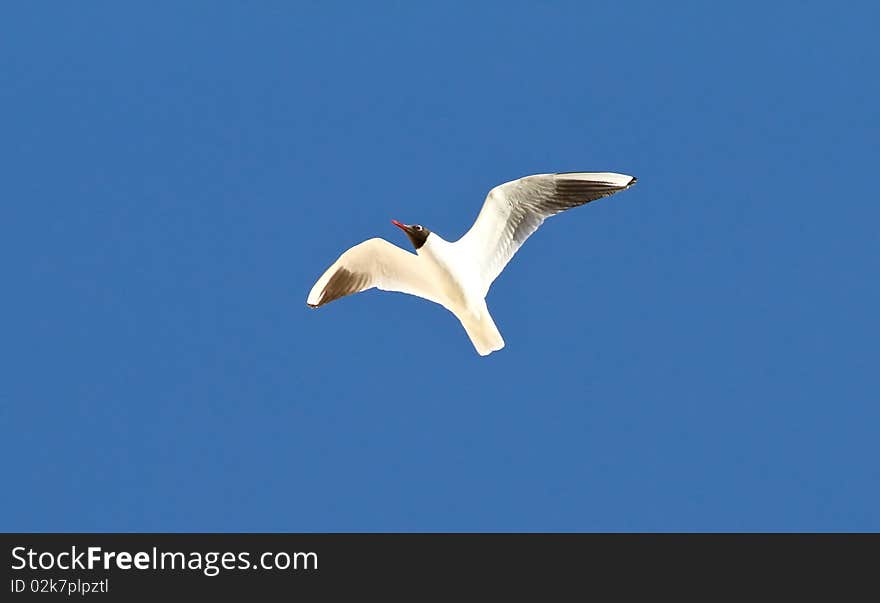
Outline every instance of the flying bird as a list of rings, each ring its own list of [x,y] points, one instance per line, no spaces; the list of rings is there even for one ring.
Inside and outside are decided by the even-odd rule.
[[[372,238],[347,250],[319,278],[308,295],[307,305],[316,308],[345,296],[373,288],[410,294],[432,301],[446,308],[458,318],[478,353],[483,356],[503,348],[505,343],[489,312],[485,299],[491,285],[528,237],[536,231],[545,219],[564,211],[629,188],[638,180],[630,175],[602,172],[572,172],[528,176],[496,186],[490,191],[474,224],[458,241],[449,242],[420,224],[407,225],[395,220],[391,222],[406,233],[417,253],[410,253],[380,238]]]

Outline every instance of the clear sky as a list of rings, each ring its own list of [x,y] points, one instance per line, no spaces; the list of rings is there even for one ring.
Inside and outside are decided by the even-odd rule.
[[[0,529],[48,531],[759,531],[880,530],[878,199],[878,12],[873,3],[781,2],[378,3],[372,6],[286,2],[6,3],[0,11],[0,272],[3,276],[0,400],[0,455],[4,482]],[[520,250],[487,298],[508,347],[486,358],[478,357],[455,318],[436,305],[403,295],[371,291],[312,311],[304,303],[315,278],[347,247],[376,235],[408,248],[408,241],[388,220],[421,223],[450,240],[467,230],[492,185],[537,172],[620,171],[640,178],[633,189],[552,219]]]

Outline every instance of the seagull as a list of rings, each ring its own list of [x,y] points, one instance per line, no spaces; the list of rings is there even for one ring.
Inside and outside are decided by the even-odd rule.
[[[622,191],[636,183],[636,177],[617,173],[601,172],[570,172],[532,175],[498,185],[490,191],[474,224],[459,240],[450,243],[421,224],[408,225],[392,219],[392,224],[404,231],[415,249],[415,255],[380,238],[372,238],[345,251],[319,278],[308,295],[307,305],[316,308],[343,297],[373,288],[410,294],[441,305],[457,317],[479,355],[484,356],[503,348],[505,343],[489,312],[485,299],[492,284],[527,238],[535,232],[546,219],[561,212]]]

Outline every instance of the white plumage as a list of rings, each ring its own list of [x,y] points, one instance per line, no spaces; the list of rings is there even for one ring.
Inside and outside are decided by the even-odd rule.
[[[392,221],[407,233],[417,252],[412,254],[382,239],[373,238],[349,249],[317,280],[306,301],[310,307],[318,307],[341,297],[372,288],[411,294],[444,306],[459,319],[479,354],[486,355],[504,347],[504,341],[485,305],[485,297],[494,281],[527,238],[538,229],[545,219],[563,211],[631,187],[636,181],[636,177],[608,172],[578,172],[528,176],[492,188],[472,228],[456,242],[448,242],[420,225],[407,225]]]

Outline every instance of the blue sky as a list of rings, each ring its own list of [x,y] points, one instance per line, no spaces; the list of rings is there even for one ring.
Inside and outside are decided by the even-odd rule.
[[[5,495],[0,500],[0,529],[44,531],[842,531],[880,529],[878,357],[878,81],[877,8],[853,2],[842,12],[829,3],[543,3],[379,4],[369,8],[323,3],[92,3],[7,4],[0,12],[0,110],[2,316],[0,430]],[[372,291],[311,311],[303,303],[314,280],[345,248],[375,235],[408,246],[389,219],[421,223],[450,240],[467,230],[490,187],[525,174],[573,170],[625,172],[639,177],[636,188],[550,220],[521,250],[490,292],[488,302],[508,347],[480,359],[452,315],[420,299]]]

